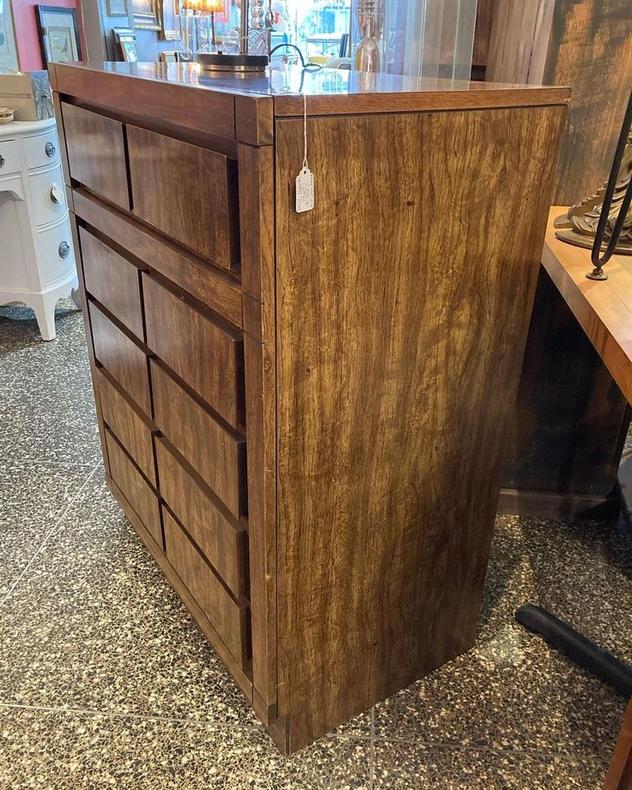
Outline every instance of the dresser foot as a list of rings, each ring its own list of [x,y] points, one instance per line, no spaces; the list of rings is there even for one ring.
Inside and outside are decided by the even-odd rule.
[[[49,294],[44,294],[33,299],[33,307],[41,336],[44,341],[50,341],[56,339],[55,316],[55,306],[59,297],[56,292]]]

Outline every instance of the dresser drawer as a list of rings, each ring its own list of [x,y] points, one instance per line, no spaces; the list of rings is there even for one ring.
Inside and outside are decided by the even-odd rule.
[[[245,442],[218,422],[201,406],[155,361],[151,359],[150,364],[155,422],[164,435],[194,469],[234,516],[238,517],[246,510],[242,503],[245,498]]]
[[[246,631],[246,617],[247,607],[236,603],[223,586],[202,556],[172,516],[163,508],[163,521],[165,540],[165,550],[167,557],[182,581],[217,632],[229,651],[243,667],[248,655]]]
[[[151,409],[147,358],[144,352],[91,302],[89,302],[89,309],[95,356],[98,362],[102,364],[130,397],[136,402],[147,416],[151,417]]]
[[[84,228],[80,228],[79,233],[86,290],[138,337],[144,341],[144,333],[142,315],[139,270],[133,265]]]
[[[162,550],[163,545],[159,503],[155,494],[109,431],[105,431],[106,445],[110,474],[113,481],[127,500],[147,530]]]
[[[37,168],[59,163],[60,159],[59,144],[56,129],[52,128],[46,133],[23,138],[24,154],[27,169]]]
[[[94,193],[127,210],[130,208],[126,163],[123,125],[118,121],[70,104],[62,103],[62,111],[68,156],[70,175]]]
[[[28,179],[32,205],[37,226],[48,224],[62,219],[67,213],[67,207],[64,182],[60,164],[52,169],[35,174],[29,174]]]
[[[130,173],[134,214],[168,236],[205,258],[226,269],[232,269],[239,259],[236,190],[236,163],[221,154],[150,131],[128,125],[127,133]]]
[[[144,295],[147,344],[177,375],[194,389],[203,400],[207,403],[231,425],[235,427],[243,423],[243,344],[240,332],[211,319],[150,276],[144,273],[142,278]]]
[[[156,439],[156,454],[161,495],[186,529],[199,548],[236,597],[245,592],[246,586],[245,562],[246,552],[246,534],[243,528],[233,525],[220,511],[192,475],[187,472],[161,439]]]
[[[20,172],[22,168],[20,152],[20,145],[18,141],[14,140],[8,140],[4,141],[0,141],[0,178],[13,173]]]
[[[108,380],[98,368],[95,372],[95,381],[98,391],[103,419],[138,466],[152,484],[156,487],[156,478],[151,429],[135,411],[126,400]]]
[[[37,241],[45,284],[50,284],[75,270],[75,260],[69,218],[60,223],[46,230],[39,230],[37,234]]]

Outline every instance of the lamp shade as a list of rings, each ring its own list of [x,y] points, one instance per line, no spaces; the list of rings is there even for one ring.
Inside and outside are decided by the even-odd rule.
[[[220,13],[224,11],[224,0],[201,0],[201,8],[204,12],[211,13]]]

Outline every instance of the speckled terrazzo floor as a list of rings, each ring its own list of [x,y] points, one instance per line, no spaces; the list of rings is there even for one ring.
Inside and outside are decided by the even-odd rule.
[[[349,788],[598,788],[603,777],[624,710],[624,703],[602,684],[568,664],[513,623],[514,608],[527,601],[544,604],[625,659],[632,660],[632,539],[608,523],[568,523],[499,517],[487,582],[479,641],[473,650],[288,760],[280,756],[179,601],[146,554],[104,486],[81,317],[65,303],[58,309],[56,342],[41,343],[31,313],[25,308],[0,308],[0,788]]]

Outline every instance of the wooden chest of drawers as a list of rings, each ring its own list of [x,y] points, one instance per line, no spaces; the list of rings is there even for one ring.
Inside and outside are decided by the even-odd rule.
[[[499,488],[505,435],[519,376],[567,90],[481,85],[442,86],[381,75],[371,88],[338,71],[336,91],[326,73],[306,76],[308,157],[316,179],[315,210],[299,214],[294,207],[294,184],[303,160],[303,99],[286,86],[299,88],[300,73],[286,72],[223,81],[218,89],[189,66],[126,64],[91,66],[53,64],[53,81],[87,310],[85,314],[108,482],[134,526],[282,750],[293,751],[469,648],[473,643]]]

